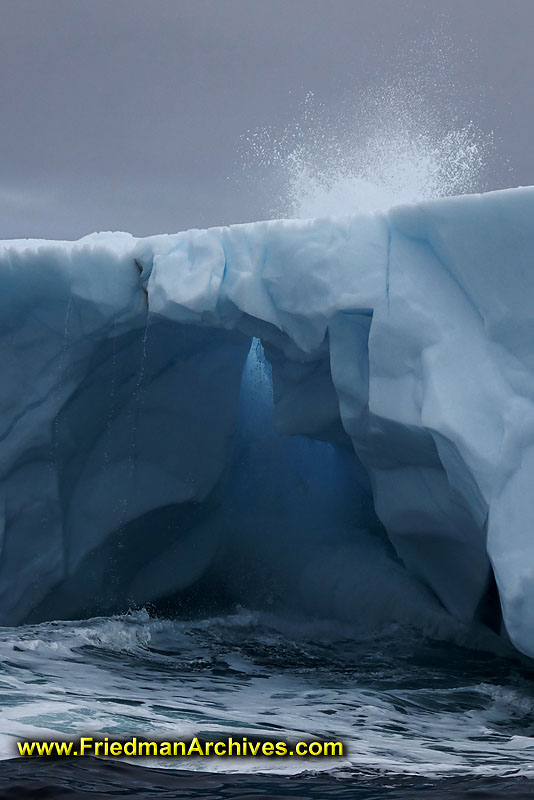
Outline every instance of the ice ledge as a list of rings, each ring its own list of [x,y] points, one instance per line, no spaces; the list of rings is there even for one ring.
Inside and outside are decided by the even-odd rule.
[[[126,234],[95,234],[70,244],[27,240],[0,243],[0,270],[3,282],[0,319],[4,374],[0,411],[5,531],[1,578],[7,594],[18,569],[20,604],[24,605],[25,585],[37,571],[46,572],[49,586],[62,579],[76,561],[65,541],[75,535],[74,506],[88,486],[83,468],[50,504],[57,483],[49,463],[62,458],[56,422],[70,402],[112,356],[108,343],[154,323],[166,325],[166,336],[173,338],[175,326],[238,332],[259,337],[277,358],[295,365],[328,359],[341,421],[371,479],[377,511],[395,547],[409,569],[424,579],[453,614],[467,621],[477,614],[493,567],[507,631],[518,648],[534,656],[534,455],[534,188],[522,188],[393,208],[387,215],[264,222],[136,239]],[[147,459],[160,487],[154,496],[129,503],[128,519],[167,502],[180,502],[191,495],[179,479],[186,454],[179,449],[163,458],[154,450]],[[25,502],[44,506],[49,516],[46,565],[13,555],[15,528],[20,546],[34,521],[24,518]],[[181,381],[171,382],[154,393],[155,414],[187,413],[195,401]],[[217,421],[220,440],[210,476],[198,464],[197,479],[207,493],[224,461],[224,440],[231,428],[232,388]],[[302,396],[290,391],[275,368],[274,379],[286,401],[277,404],[278,424],[287,434],[294,431]],[[225,346],[220,363],[238,371],[244,351],[237,339]],[[91,523],[100,540],[127,520],[96,517]],[[36,496],[28,489],[29,471],[44,460],[49,464]],[[119,482],[127,488],[129,452],[116,453],[116,463],[127,463]],[[114,432],[114,450],[129,450],[124,438]],[[96,458],[93,442],[84,440],[85,456]],[[134,457],[143,462],[142,447],[138,446]]]

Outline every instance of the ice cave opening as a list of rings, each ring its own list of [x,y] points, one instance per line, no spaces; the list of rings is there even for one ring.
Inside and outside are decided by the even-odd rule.
[[[144,607],[158,614],[174,616],[222,613],[240,605],[268,612],[348,623],[369,632],[398,621],[429,628],[446,612],[432,588],[404,567],[375,511],[371,481],[341,422],[338,395],[332,382],[329,341],[310,356],[279,342],[271,330],[263,340],[235,332],[212,331],[158,321],[103,343],[93,366],[53,422],[54,440],[47,455],[56,473],[65,516],[74,519],[61,578],[29,610],[23,621],[96,616]],[[359,368],[364,395],[368,378],[367,339],[371,316],[352,315],[351,326],[359,331],[361,358]],[[161,496],[161,482],[171,473],[173,503]],[[476,616],[488,616],[486,598]]]
[[[115,613],[142,606],[170,615],[211,613],[243,604],[253,608],[346,621],[365,619],[370,626],[392,611],[377,573],[384,572],[410,582],[375,513],[370,480],[341,424],[337,397],[331,379],[327,345],[310,359],[289,359],[271,342],[267,342],[267,358],[260,338],[178,326],[159,321],[104,342],[91,370],[53,422],[54,440],[47,454],[58,477],[59,491],[67,519],[71,503],[74,526],[65,558],[72,566],[28,612],[25,621]],[[157,504],[166,468],[183,484],[182,498],[175,484],[172,493],[182,501]],[[130,486],[138,484],[149,510],[136,509]]]

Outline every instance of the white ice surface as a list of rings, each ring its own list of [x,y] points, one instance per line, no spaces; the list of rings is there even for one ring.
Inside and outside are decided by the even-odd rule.
[[[451,614],[468,623],[477,613],[493,566],[507,632],[518,649],[534,656],[534,187],[399,206],[384,215],[265,222],[135,239],[126,234],[96,234],[73,243],[22,241],[0,243],[0,350],[4,370],[0,403],[2,543],[0,573],[2,619],[6,624],[24,619],[36,605],[71,578],[89,553],[156,508],[206,501],[224,475],[235,430],[241,374],[251,336],[260,338],[272,367],[276,425],[283,434],[302,434],[338,444],[348,435],[370,479],[376,510],[396,551],[411,572],[428,584]],[[176,590],[188,585],[206,568],[217,545],[198,521],[188,521],[188,531],[200,527],[203,557],[199,558],[192,535],[171,546],[177,566]],[[132,564],[132,583],[143,596],[138,564]]]

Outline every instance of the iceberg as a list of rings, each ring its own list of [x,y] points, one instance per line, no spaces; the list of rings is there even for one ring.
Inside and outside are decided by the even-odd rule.
[[[407,602],[416,608],[422,596],[463,623],[486,620],[524,653],[534,657],[534,216],[534,188],[520,188],[393,207],[388,213],[305,220],[275,220],[137,239],[125,233],[92,234],[76,242],[16,240],[0,242],[0,349],[4,371],[0,399],[0,624],[101,613],[176,597],[193,602],[205,589],[272,603],[298,583],[300,602],[312,611],[350,616],[351,599],[362,587],[349,573],[382,536],[395,556],[387,568],[402,571]],[[249,550],[276,580],[262,581],[253,568],[239,564],[240,553]],[[377,556],[373,568],[387,569]]]

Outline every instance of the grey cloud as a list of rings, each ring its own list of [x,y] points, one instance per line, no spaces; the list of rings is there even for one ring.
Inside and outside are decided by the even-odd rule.
[[[451,91],[478,126],[496,131],[497,150],[491,186],[533,182],[531,85],[534,63],[531,32],[534,28],[534,4],[527,0],[445,0],[440,3],[403,0],[0,0],[0,109],[0,238],[29,235],[73,238],[95,229],[125,229],[137,234],[256,219],[266,214],[265,197],[252,186],[244,192],[237,163],[240,137],[246,130],[269,125],[284,127],[298,112],[298,106],[309,89],[331,108],[352,93],[358,94],[387,76],[393,62],[407,74],[426,57],[413,43],[451,39],[459,58],[450,64]],[[439,86],[434,97],[430,88],[428,102],[440,103]]]

